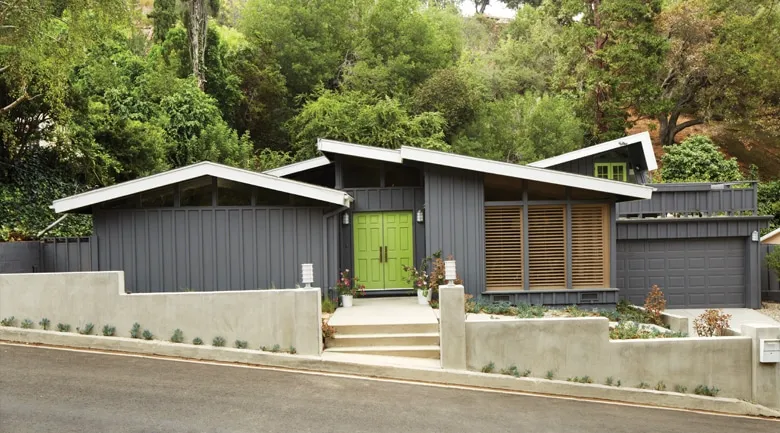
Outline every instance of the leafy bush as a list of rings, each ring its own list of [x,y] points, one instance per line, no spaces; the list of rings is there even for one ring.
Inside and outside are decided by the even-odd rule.
[[[192,344],[195,345],[201,345],[203,344],[203,340],[199,337],[195,337],[192,341]]]
[[[619,322],[609,333],[610,339],[620,340],[633,339],[669,338],[682,338],[687,336],[687,334],[680,332],[662,332],[656,329],[647,329],[639,326],[638,324],[630,322]]]
[[[146,340],[151,340],[155,337],[154,336],[148,329],[145,329],[142,334],[143,339]]]
[[[652,322],[657,325],[662,325],[661,313],[665,310],[666,305],[666,301],[663,293],[657,285],[653,285],[645,300],[644,306],[647,315]]]
[[[0,319],[0,325],[3,326],[9,327],[14,325],[15,321],[15,317],[14,316],[10,316],[2,319]]]
[[[327,321],[328,320],[323,319],[321,327],[323,340],[324,339],[331,338],[336,332],[335,327],[329,325]]]
[[[141,337],[141,325],[137,322],[135,322],[132,326],[130,331],[130,335],[132,339],[137,339]]]
[[[31,320],[29,319],[24,319],[21,323],[21,328],[25,329],[29,329],[33,328],[34,324],[35,323]]]
[[[692,135],[679,144],[664,147],[664,154],[661,159],[661,175],[663,182],[724,182],[741,180],[742,176],[736,158],[727,159],[715,144],[709,137],[701,135]]]
[[[224,347],[226,343],[226,341],[223,337],[219,336],[215,337],[214,337],[212,341],[212,346],[217,347]]]
[[[322,301],[321,308],[322,313],[327,313],[331,314],[335,311],[336,307],[336,303],[329,299],[327,298]]]
[[[235,348],[240,349],[247,349],[248,347],[248,342],[244,340],[235,340],[234,345]]]
[[[85,324],[83,328],[81,328],[77,327],[77,332],[83,335],[91,335],[94,329],[94,324],[90,322],[90,323]]]
[[[57,330],[60,332],[70,332],[71,327],[70,324],[57,323]]]
[[[694,393],[698,395],[702,395],[716,397],[720,390],[718,388],[714,386],[710,387],[706,385],[699,385],[694,389]]]
[[[102,335],[105,336],[114,336],[116,332],[116,328],[113,326],[106,324],[102,329]]]
[[[687,391],[687,387],[680,385],[675,385],[674,390],[679,393],[686,393]]]
[[[706,337],[722,336],[727,328],[728,330],[731,315],[725,313],[719,309],[708,309],[694,320],[694,329],[699,336]]]
[[[537,305],[533,305],[522,303],[517,305],[517,317],[522,318],[539,318],[544,317],[544,315],[547,310],[545,307]]]
[[[39,325],[45,330],[48,330],[50,326],[50,320],[47,318],[43,318],[39,321]]]
[[[495,370],[495,366],[494,362],[490,361],[490,362],[481,368],[481,372],[486,373],[491,373]]]
[[[767,263],[768,268],[774,270],[780,276],[780,247],[775,247],[772,251],[765,255],[766,265]]]
[[[184,340],[183,332],[182,330],[177,328],[178,329],[175,329],[170,339],[171,342],[176,343],[182,343]]]

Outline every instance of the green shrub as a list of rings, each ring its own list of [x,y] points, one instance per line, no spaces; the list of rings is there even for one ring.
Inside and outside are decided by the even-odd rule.
[[[649,389],[649,384],[648,384],[645,382],[640,382],[637,387],[637,388],[642,389]]]
[[[545,307],[541,306],[522,303],[517,306],[517,317],[522,318],[539,318],[544,317],[544,315],[547,310]]]
[[[294,346],[290,346],[289,351],[290,354],[296,354],[297,352],[296,348]]]
[[[105,336],[114,336],[117,329],[113,326],[106,324],[102,329],[102,335]]]
[[[31,320],[29,319],[24,319],[21,323],[21,328],[25,329],[29,329],[33,328],[34,324],[35,323]]]
[[[2,319],[0,319],[0,325],[2,326],[9,327],[14,326],[15,321],[15,317],[14,316],[10,316]]]
[[[702,395],[715,397],[719,393],[719,389],[718,388],[714,386],[710,387],[706,385],[699,385],[694,389],[694,393],[698,395]]]
[[[327,313],[331,314],[335,311],[336,307],[336,303],[335,302],[327,298],[322,301],[321,307],[323,313]]]
[[[154,336],[148,329],[145,329],[142,334],[143,339],[146,340],[151,340],[155,337]]]
[[[520,373],[516,365],[511,365],[507,368],[503,369],[500,370],[500,374],[506,375],[510,375],[516,377],[520,377]]]
[[[481,372],[486,373],[491,373],[495,370],[495,366],[494,362],[490,361],[490,362],[481,368]]]
[[[567,381],[571,382],[580,383],[589,383],[587,384],[593,383],[593,380],[588,376],[579,377],[575,376],[576,377],[571,377],[567,378]]]
[[[547,378],[545,379],[551,380],[553,379],[555,375],[553,370],[548,370],[545,377]]]
[[[271,349],[270,351],[274,353],[277,353],[281,351],[281,348],[279,344],[275,344]]]
[[[687,391],[687,387],[680,385],[675,385],[674,390],[679,393],[686,393]]]
[[[608,376],[605,381],[605,385],[609,386],[613,386],[614,382],[614,380],[612,376]]]
[[[248,347],[248,342],[244,340],[235,340],[234,345],[235,348],[240,349],[247,349]]]
[[[130,335],[132,339],[137,339],[141,337],[141,325],[137,322],[135,322],[132,326],[130,331]]]
[[[60,332],[70,332],[71,327],[70,324],[57,323],[57,330]]]
[[[780,247],[775,247],[772,251],[765,255],[765,258],[768,268],[774,270],[778,276],[780,273]]]
[[[212,346],[217,347],[224,347],[226,343],[226,341],[223,337],[219,336],[215,337],[214,337],[212,341]]]
[[[195,345],[201,345],[203,344],[203,340],[199,337],[195,337],[192,341],[192,344]]]
[[[659,381],[654,388],[655,390],[660,391],[665,391],[667,388],[664,382],[663,381]]]
[[[43,318],[39,321],[39,325],[45,330],[48,330],[50,326],[50,320],[47,318]]]
[[[94,324],[90,322],[86,324],[85,324],[83,328],[81,328],[77,327],[77,331],[79,334],[86,335],[91,335],[94,329]]]
[[[177,328],[178,329],[175,329],[170,339],[171,342],[176,343],[181,343],[184,341],[184,337],[183,332],[182,330]]]

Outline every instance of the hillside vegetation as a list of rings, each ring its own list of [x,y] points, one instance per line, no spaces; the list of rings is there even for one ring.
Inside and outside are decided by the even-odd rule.
[[[481,15],[462,17],[453,0],[20,0],[0,3],[0,240],[32,238],[56,218],[47,206],[56,198],[205,160],[261,171],[313,156],[318,136],[389,148],[405,144],[523,164],[625,135],[628,131],[650,129],[659,146],[674,146],[692,133],[710,134],[723,153],[739,158],[742,177],[778,178],[779,169],[780,73],[780,0],[562,0],[504,1],[518,12],[507,24]],[[73,217],[56,227],[49,235],[89,234],[89,219]]]

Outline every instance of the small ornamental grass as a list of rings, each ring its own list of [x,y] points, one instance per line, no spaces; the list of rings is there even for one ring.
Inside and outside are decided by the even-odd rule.
[[[39,322],[39,324],[42,328],[44,330],[48,330],[50,327],[50,320],[47,318],[42,318]]]
[[[224,347],[226,343],[226,339],[220,336],[217,336],[213,338],[212,342],[212,346],[217,347]]]
[[[145,340],[153,340],[154,338],[154,336],[150,330],[146,329],[145,329],[142,334],[142,338]]]
[[[248,342],[245,340],[235,340],[234,345],[235,348],[240,349],[247,349],[248,347]]]
[[[102,335],[105,336],[115,336],[116,334],[116,329],[115,327],[108,324],[107,324],[103,326],[102,331]]]
[[[141,325],[137,322],[135,322],[132,326],[130,331],[130,335],[132,339],[137,339],[141,337]]]
[[[29,319],[24,319],[21,323],[21,328],[25,329],[29,329],[33,328],[34,324],[35,323],[31,320]]]
[[[196,337],[192,340],[192,344],[195,345],[203,345],[203,341],[200,337]]]
[[[714,397],[718,394],[720,390],[717,387],[713,386],[712,387],[705,385],[699,385],[694,389],[694,393],[698,395],[710,396]]]
[[[57,330],[60,332],[70,332],[71,326],[70,324],[57,323]]]
[[[9,327],[14,326],[15,320],[16,320],[14,316],[10,316],[2,319],[0,319],[0,325],[5,327]]]
[[[84,335],[91,335],[94,329],[94,324],[90,322],[81,327],[76,327],[78,333]]]
[[[177,328],[178,329],[175,329],[170,339],[171,343],[181,343],[184,341],[184,337],[183,332],[182,330]]]

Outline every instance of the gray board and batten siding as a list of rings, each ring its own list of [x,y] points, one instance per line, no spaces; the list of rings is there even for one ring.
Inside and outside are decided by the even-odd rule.
[[[739,307],[758,308],[760,304],[760,244],[749,235],[766,227],[769,217],[709,217],[705,218],[672,218],[618,219],[617,224],[617,243],[618,253],[617,286],[621,289],[620,296],[636,304],[641,304],[649,288],[655,283],[663,289],[669,301],[668,307],[686,308],[715,307]]]
[[[645,166],[643,150],[641,143],[636,143],[631,145],[598,154],[584,157],[549,167],[550,169],[593,177],[595,173],[595,163],[626,163],[628,169],[635,170],[634,175],[627,174],[627,180],[632,183],[643,184],[649,182],[650,178]],[[638,163],[639,169],[636,169]]]
[[[760,249],[760,265],[761,287],[762,300],[770,300],[780,302],[780,276],[774,271],[768,268],[765,257],[773,250],[780,248],[780,245],[761,244]]]
[[[0,243],[0,273],[68,272],[85,272],[97,270],[97,252],[94,237],[73,237],[71,238],[48,238],[38,241],[28,241]]]
[[[130,292],[193,291],[211,291],[277,288],[293,288],[300,283],[300,263],[314,263],[315,282],[323,282],[332,277],[326,272],[324,239],[326,232],[333,236],[332,223],[325,224],[323,218],[327,212],[327,208],[297,207],[197,207],[124,210],[95,210],[94,225],[98,243],[99,270],[125,270],[125,289]]]
[[[618,217],[653,217],[658,215],[675,214],[679,216],[685,216],[750,215],[757,215],[757,182],[751,181],[738,184],[682,183],[665,183],[648,185],[657,188],[650,199],[624,202],[618,203]]]

